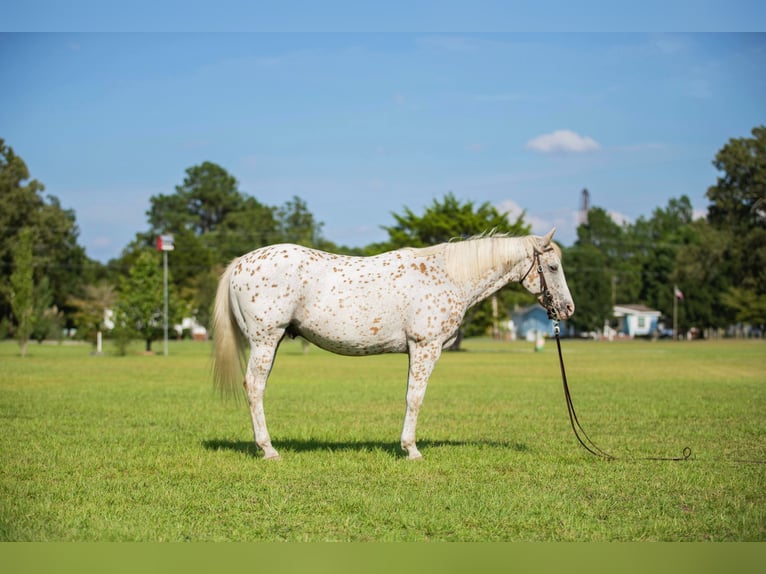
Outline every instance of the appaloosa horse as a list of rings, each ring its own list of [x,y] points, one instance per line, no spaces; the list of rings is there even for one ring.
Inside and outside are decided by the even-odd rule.
[[[422,248],[406,248],[369,257],[340,256],[288,243],[260,248],[234,260],[220,278],[214,309],[215,381],[222,390],[234,390],[241,382],[245,340],[249,341],[250,353],[244,379],[256,443],[267,459],[278,458],[266,426],[263,398],[277,348],[285,335],[300,336],[322,348],[341,355],[366,355],[400,352],[409,353],[409,375],[401,446],[412,460],[423,458],[416,446],[416,421],[430,375],[443,349],[454,341],[466,310],[513,280],[519,282],[537,297],[553,319],[567,319],[575,309],[561,266],[559,249],[552,241],[555,229],[543,237],[491,235]]]

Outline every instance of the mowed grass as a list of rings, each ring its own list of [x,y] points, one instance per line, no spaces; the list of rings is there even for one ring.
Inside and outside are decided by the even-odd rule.
[[[397,446],[404,408],[407,360],[403,354],[353,359],[313,349],[304,357],[298,341],[283,344],[266,393],[266,411],[272,438],[283,460],[263,461],[254,445],[246,406],[220,400],[211,387],[209,344],[170,342],[170,357],[141,355],[138,345],[130,356],[90,356],[89,346],[32,345],[23,360],[13,342],[0,343],[0,541],[71,541],[554,541],[764,541],[766,532],[766,343],[758,341],[674,342],[562,342],[573,397],[580,420],[595,443],[622,459],[606,462],[580,449],[569,426],[553,341],[537,354],[530,343],[468,340],[462,353],[444,353],[432,378],[419,421],[418,436],[424,462],[408,462]],[[680,462],[640,460],[646,456],[679,456],[686,445],[693,449],[692,459]]]

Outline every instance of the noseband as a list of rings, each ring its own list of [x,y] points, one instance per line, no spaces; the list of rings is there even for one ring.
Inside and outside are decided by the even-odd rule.
[[[554,249],[550,247],[542,252],[535,249],[533,255],[532,264],[526,273],[521,278],[520,283],[522,283],[536,266],[540,281],[540,294],[542,297],[542,304],[547,311],[549,319],[558,320],[558,311],[553,308],[553,297],[550,291],[547,287],[547,283],[543,272],[543,268],[540,260],[540,256],[543,252],[547,252]]]

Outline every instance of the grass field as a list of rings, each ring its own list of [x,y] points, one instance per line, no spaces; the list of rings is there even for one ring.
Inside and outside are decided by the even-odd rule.
[[[553,343],[537,354],[531,344],[468,340],[465,352],[444,354],[432,378],[419,421],[419,446],[426,460],[412,463],[399,450],[407,361],[402,355],[355,358],[339,357],[314,349],[305,357],[296,341],[283,344],[265,398],[270,431],[282,461],[263,461],[254,446],[246,406],[219,400],[211,386],[209,345],[202,343],[170,343],[170,357],[141,355],[139,345],[128,356],[91,356],[88,346],[32,345],[23,360],[13,342],[0,343],[0,541],[75,541],[284,540],[297,541],[766,541],[766,342],[604,342],[562,341],[572,394],[581,421],[595,443],[625,460],[597,460],[578,446],[569,426]],[[679,456],[688,445],[693,459],[682,462],[641,461],[636,456]]]

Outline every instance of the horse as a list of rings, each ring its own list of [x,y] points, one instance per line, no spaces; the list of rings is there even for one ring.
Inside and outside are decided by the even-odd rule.
[[[233,260],[221,276],[215,298],[213,318],[214,359],[213,380],[222,393],[235,392],[244,372],[244,387],[251,414],[255,442],[266,459],[278,459],[280,455],[272,445],[266,423],[263,402],[267,381],[280,343],[285,336],[300,336],[321,348],[340,355],[357,356],[390,353],[408,353],[409,364],[405,414],[399,445],[413,461],[423,457],[416,445],[416,422],[430,375],[443,349],[454,343],[466,310],[513,280],[520,283],[537,298],[552,320],[568,319],[575,310],[561,264],[561,250],[552,240],[555,228],[546,235],[516,237],[494,233],[422,248],[405,248],[366,257],[337,255],[293,244],[277,244],[260,248]],[[245,366],[245,347],[249,343],[250,354]]]

